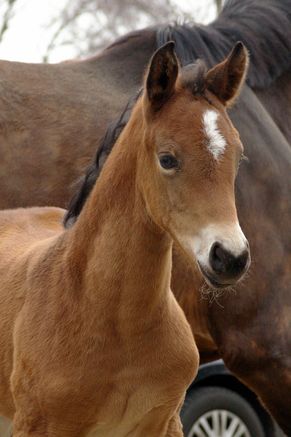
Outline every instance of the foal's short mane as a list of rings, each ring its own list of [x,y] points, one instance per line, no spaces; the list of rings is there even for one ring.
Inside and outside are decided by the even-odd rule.
[[[254,88],[266,88],[291,66],[291,0],[227,0],[222,11],[215,21],[206,26],[191,23],[179,25],[171,25],[155,27],[156,33],[157,49],[170,40],[175,41],[175,51],[183,67],[201,58],[209,68],[218,63],[229,53],[235,42],[242,41],[250,52],[250,65],[247,79],[247,83]],[[99,175],[105,161],[120,134],[128,121],[133,107],[141,92],[130,99],[124,110],[118,119],[111,123],[101,143],[94,162],[88,169],[85,175],[80,182],[80,188],[71,201],[64,222],[67,228],[75,222],[83,207]],[[196,63],[196,80],[195,84],[198,93],[201,82],[197,77],[203,78],[204,63]],[[134,35],[139,35],[144,31],[137,31],[129,34],[113,43],[111,47],[124,43]]]

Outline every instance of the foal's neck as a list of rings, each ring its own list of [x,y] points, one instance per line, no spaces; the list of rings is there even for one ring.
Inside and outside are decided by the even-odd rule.
[[[120,308],[119,318],[133,317],[137,313],[141,318],[152,309],[161,308],[169,289],[170,281],[172,241],[167,234],[150,221],[137,183],[137,151],[140,146],[142,126],[140,121],[140,117],[136,117],[127,127],[108,159],[94,188],[79,218],[72,229],[73,233],[73,252],[78,254],[75,258],[78,262],[83,264],[85,286],[83,287],[85,291],[108,303],[109,299]]]

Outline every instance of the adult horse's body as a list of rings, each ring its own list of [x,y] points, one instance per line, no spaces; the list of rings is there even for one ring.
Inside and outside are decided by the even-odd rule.
[[[251,59],[248,81],[240,99],[240,105],[232,110],[231,117],[241,135],[249,161],[242,166],[237,185],[239,214],[250,241],[253,255],[253,268],[247,280],[237,288],[237,292],[220,298],[221,307],[200,299],[201,277],[189,270],[181,254],[175,257],[173,277],[174,290],[192,326],[202,359],[211,359],[221,355],[230,369],[257,393],[285,431],[291,434],[289,413],[291,402],[291,345],[290,240],[291,192],[290,169],[291,163],[290,96],[291,6],[288,0],[246,1],[229,1],[222,15],[215,23],[206,27],[193,27],[193,32],[183,39],[183,27],[172,28],[171,37],[179,42],[178,51],[182,57],[192,59],[198,56],[206,59],[211,64],[226,52],[234,39],[243,40],[250,51]],[[128,100],[139,87],[146,62],[157,45],[157,29],[153,28],[132,34],[120,40],[96,57],[84,61],[52,65],[31,65],[3,62],[0,67],[1,142],[0,182],[2,207],[55,204],[61,206],[66,204],[73,190],[71,183],[79,176],[94,154],[97,140],[103,135],[107,123],[118,115]],[[170,30],[162,28],[158,32],[159,42],[164,41]]]
[[[195,67],[180,69],[171,41],[156,51],[150,63],[143,92],[135,105],[127,125],[119,138],[74,226],[67,230],[62,227],[63,209],[43,207],[0,211],[0,345],[0,411],[13,418],[13,437],[79,437],[93,435],[108,437],[183,437],[179,414],[186,390],[197,373],[199,358],[189,323],[170,289],[173,241],[179,244],[192,264],[197,261],[207,282],[222,287],[236,283],[246,271],[250,261],[248,243],[238,223],[234,194],[234,184],[243,150],[238,134],[228,118],[225,108],[239,94],[249,60],[247,52],[241,43],[237,44],[227,59],[206,72]]]

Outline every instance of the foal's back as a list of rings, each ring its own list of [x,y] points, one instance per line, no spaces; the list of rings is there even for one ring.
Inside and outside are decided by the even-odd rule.
[[[63,231],[62,220],[65,211],[59,208],[49,207],[36,208],[21,209],[0,211],[0,242],[1,270],[9,268],[13,272],[14,264],[12,263],[17,263],[19,269],[19,263],[25,263],[28,256],[35,245],[42,245],[46,246],[50,244],[51,239],[57,236]],[[0,289],[3,287],[0,283]]]

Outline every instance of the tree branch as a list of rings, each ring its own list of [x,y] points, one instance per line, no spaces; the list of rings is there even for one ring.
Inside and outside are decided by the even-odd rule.
[[[7,0],[7,7],[5,13],[4,11],[4,15],[2,25],[0,28],[0,43],[2,42],[4,35],[8,28],[10,19],[12,18],[13,14],[13,9],[14,5],[16,2],[16,0]]]

